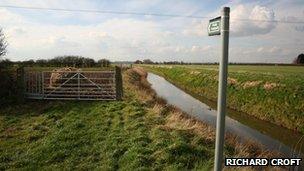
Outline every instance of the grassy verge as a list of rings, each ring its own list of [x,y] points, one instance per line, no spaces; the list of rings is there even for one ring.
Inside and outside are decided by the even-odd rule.
[[[206,125],[193,119],[189,118],[173,107],[166,105],[165,101],[156,97],[155,93],[150,89],[142,71],[130,70],[124,74],[125,96],[123,101],[106,102],[48,101],[34,101],[19,105],[9,106],[0,109],[0,170],[11,169],[25,169],[32,170],[41,169],[46,170],[71,169],[126,170],[179,170],[183,169],[210,170],[213,164],[214,142],[214,130]],[[231,137],[227,137],[227,143],[225,147],[226,156],[253,157],[272,157],[273,153],[261,149],[252,143],[239,144]]]
[[[284,67],[274,71],[263,68],[265,66],[260,66],[260,71],[257,66],[253,67],[251,65],[247,71],[245,66],[235,68],[239,66],[233,66],[229,73],[228,82],[228,107],[252,115],[260,119],[268,121],[284,127],[304,133],[304,79],[303,72],[299,71],[295,71],[299,68],[293,68],[289,66],[285,68]],[[149,70],[163,76],[170,81],[184,89],[200,96],[206,97],[211,100],[216,101],[217,97],[218,75],[216,67],[214,66],[210,68],[204,67],[200,68],[196,66],[174,67],[144,66]]]

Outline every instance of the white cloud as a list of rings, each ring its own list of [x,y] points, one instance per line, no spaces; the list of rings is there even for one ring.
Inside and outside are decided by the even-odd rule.
[[[265,50],[263,49],[265,48],[261,47],[257,49],[257,52],[263,52]]]
[[[253,53],[257,53],[255,52],[262,54],[269,53],[269,54],[273,53],[271,54],[276,54],[282,52],[283,50],[283,49],[277,46],[272,46],[270,47],[260,47],[256,49],[256,51],[254,50],[250,52]]]
[[[24,34],[26,34],[27,31],[22,27],[11,27],[7,29],[6,32],[7,35],[20,36]]]
[[[121,19],[115,18],[96,25],[64,25],[40,24],[32,22],[18,15],[16,15],[7,10],[2,13],[5,18],[16,18],[15,23],[12,25],[10,20],[1,20],[4,26],[4,30],[6,34],[9,43],[8,52],[8,57],[13,60],[23,60],[31,58],[48,58],[60,55],[80,55],[92,57],[96,59],[103,57],[111,57],[111,60],[134,60],[140,56],[143,57],[148,54],[152,54],[161,47],[168,44],[173,32],[160,30],[157,23],[150,21],[145,21],[133,19]]]
[[[249,36],[253,35],[266,34],[270,32],[276,27],[276,23],[274,22],[264,22],[258,21],[256,20],[269,21],[273,21],[275,20],[275,16],[274,12],[270,9],[269,8],[257,5],[252,8],[252,7],[244,5],[239,5],[235,7],[234,7],[232,11],[231,12],[231,25],[230,23],[231,31],[231,35],[234,36]],[[238,19],[249,19],[249,21],[241,21]]]
[[[291,22],[303,22],[304,20],[303,21],[302,17],[288,16],[286,16],[281,19],[282,21]],[[299,32],[304,32],[304,24],[302,24],[298,23],[300,24],[290,24],[292,28],[295,28],[293,29]]]
[[[24,17],[21,16],[11,12],[9,10],[5,9],[1,8],[3,9],[0,9],[0,21],[1,25],[12,26],[14,26],[16,24],[25,24],[25,22]]]
[[[299,32],[304,32],[304,25],[297,25],[299,26],[295,26],[295,30]]]
[[[209,45],[203,46],[199,46],[195,45],[191,47],[191,52],[196,52],[194,53],[201,52],[205,52],[211,49],[211,46]]]
[[[232,36],[241,37],[255,35],[259,35],[266,34],[273,30],[276,26],[276,22],[264,22],[256,21],[254,20],[271,21],[275,21],[275,13],[270,9],[266,7],[257,5],[245,4],[239,4],[231,8],[232,10],[230,16],[230,33]],[[184,29],[182,33],[187,36],[187,35],[202,36],[207,36],[207,31],[208,21],[204,19],[202,20],[195,20],[185,29]],[[213,12],[207,16],[217,16],[217,13]],[[240,21],[239,19],[249,19],[249,21],[244,20]]]
[[[185,36],[207,36],[207,31],[208,21],[206,20],[193,20],[191,24],[185,28],[182,32]]]
[[[280,47],[274,46],[268,50],[270,51],[268,52],[273,53],[278,53],[282,52],[282,49]]]
[[[217,61],[220,50],[219,37],[207,37],[207,26],[208,20],[177,18],[160,18],[153,16],[142,17],[125,15],[121,16],[115,15],[102,15],[79,13],[51,12],[28,10],[22,10],[0,9],[0,26],[3,27],[9,43],[9,52],[7,57],[13,60],[48,58],[59,55],[71,54],[92,57],[96,59],[106,57],[112,60],[131,60],[149,58],[156,61],[165,60],[177,60],[201,62]],[[279,61],[288,62],[303,51],[303,24],[284,24],[268,22],[240,21],[235,19],[269,20],[282,19],[299,21],[304,17],[303,8],[298,5],[292,4],[285,8],[289,3],[282,3],[274,2],[270,3],[256,2],[244,3],[244,1],[234,1],[231,5],[231,19],[230,60],[236,62],[268,62]],[[175,4],[175,1],[165,2],[157,0],[144,2],[131,1],[125,4],[117,3],[118,7],[114,6],[112,10],[139,11],[149,11],[151,7],[159,5],[158,13],[212,16],[219,16],[219,10],[205,15],[203,10],[195,13],[198,8],[191,3],[184,1]],[[72,3],[68,0],[61,1],[57,0],[29,0],[25,1],[11,0],[0,0],[4,4],[27,6],[33,6],[74,9],[78,8],[89,9],[106,9],[111,3],[100,2],[99,7],[92,1],[79,0]]]

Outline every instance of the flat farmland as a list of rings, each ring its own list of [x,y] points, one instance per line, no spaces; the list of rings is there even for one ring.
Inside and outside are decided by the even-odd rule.
[[[273,74],[297,74],[304,74],[304,66],[276,66],[270,65],[272,66],[264,65],[229,65],[229,68],[228,68],[230,72],[249,72],[254,73]],[[218,65],[182,65],[182,67],[184,67],[192,69],[203,69],[214,70],[218,71]],[[175,65],[170,65],[167,67],[171,67]]]
[[[228,70],[228,107],[256,117],[299,132],[304,132],[304,66],[270,66],[248,65],[229,65]],[[185,90],[194,94],[205,97],[215,102],[217,98],[218,76],[218,65],[143,65],[143,67],[150,71],[160,75],[164,77],[171,82]]]
[[[9,105],[0,109],[0,170],[209,170],[213,167],[214,155],[215,133],[213,129],[207,125],[184,115],[180,111],[169,106],[155,95],[145,78],[146,72],[134,69],[124,72],[124,96],[122,101],[27,101],[22,104]],[[225,156],[264,157],[270,158],[278,155],[278,153],[265,150],[250,141],[240,145],[233,137],[227,137],[225,148]]]

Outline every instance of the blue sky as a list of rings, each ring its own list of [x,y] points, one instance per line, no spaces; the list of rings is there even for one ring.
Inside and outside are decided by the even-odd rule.
[[[68,12],[0,8],[0,25],[3,29],[9,43],[7,58],[14,60],[20,60],[50,58],[60,55],[80,55],[95,58],[93,59],[107,58],[113,61],[120,60],[129,61],[149,58],[155,61],[181,60],[189,62],[217,62],[220,54],[220,36],[207,37],[207,27],[208,19],[181,18],[145,16]],[[221,9],[224,5],[231,7],[231,29],[229,62],[278,62],[289,63],[299,54],[304,52],[304,24],[289,24],[269,22],[239,21],[238,19],[299,21],[303,21],[304,15],[304,0],[270,0],[256,1],[232,0],[228,1],[196,0],[128,0],[103,0],[24,0],[0,0],[0,5],[9,5],[33,7],[54,8],[99,10],[153,13],[218,17]]]

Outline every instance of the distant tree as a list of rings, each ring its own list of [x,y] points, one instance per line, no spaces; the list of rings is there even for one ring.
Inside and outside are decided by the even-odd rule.
[[[133,63],[138,64],[143,64],[143,62],[139,60],[137,60]]]
[[[23,61],[24,66],[31,67],[35,64],[35,61],[33,59],[29,59],[31,60]]]
[[[8,59],[3,59],[1,60],[0,61],[0,71],[3,69],[8,68],[14,65],[14,62],[13,62]]]
[[[90,58],[84,58],[83,61],[83,65],[84,63],[83,67],[91,67],[95,66],[95,60]]]
[[[35,63],[39,66],[42,66],[43,67],[47,66],[48,61],[44,59],[38,59],[38,61],[37,59]]]
[[[97,62],[99,66],[104,67],[109,67],[110,65],[110,61],[107,59],[99,59],[101,60],[97,60],[99,61]]]
[[[8,44],[7,43],[5,39],[5,34],[4,36],[3,31],[0,27],[0,60],[5,54],[6,56],[7,50],[6,49]]]
[[[96,65],[96,61],[95,63],[94,59],[82,57],[83,56],[59,56],[52,59],[48,60],[47,61],[47,65],[51,66],[62,67],[70,66],[71,67],[92,67]]]
[[[144,62],[142,63],[147,64],[153,64],[153,61],[149,59],[146,59],[142,61]]]
[[[303,54],[299,54],[297,58],[296,57],[294,61],[293,62],[293,63],[298,64],[304,64],[304,54],[302,53]]]

